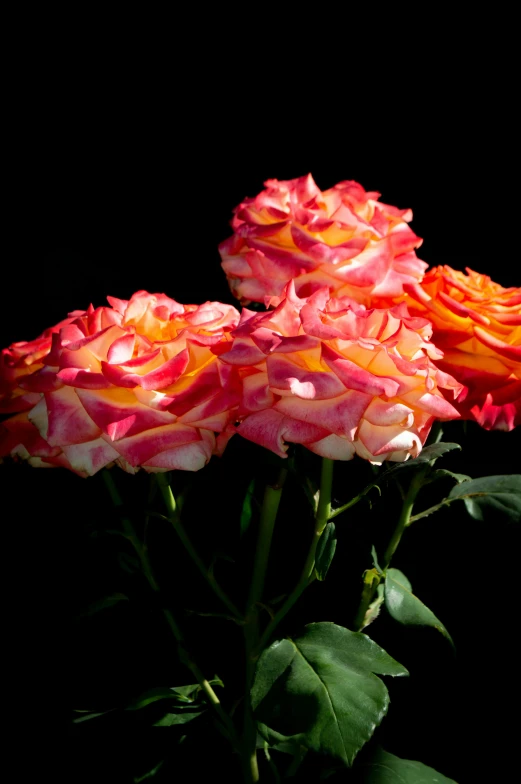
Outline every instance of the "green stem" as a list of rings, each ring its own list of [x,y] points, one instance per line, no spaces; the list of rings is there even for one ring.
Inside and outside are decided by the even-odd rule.
[[[443,434],[443,427],[441,422],[437,420],[433,424],[427,440],[427,444],[435,444],[441,441]]]
[[[381,568],[385,572],[389,566],[393,556],[399,544],[405,529],[410,519],[415,501],[421,486],[421,482],[417,482],[413,479],[406,494],[398,521],[397,525],[392,535],[383,557]]]
[[[314,569],[316,548],[321,535],[328,521],[331,517],[331,500],[334,464],[333,460],[323,457],[322,462],[319,500],[315,517],[314,533],[303,570],[296,586],[269,623],[261,637],[257,648],[260,653],[268,643],[275,630],[305,590],[315,579]]]
[[[264,587],[265,578],[275,523],[283,487],[287,473],[286,469],[281,469],[277,482],[273,485],[267,485],[265,491],[261,510],[254,567],[247,606],[248,610],[253,607],[261,600]]]
[[[196,679],[208,702],[214,709],[223,723],[234,746],[238,746],[234,725],[227,713],[223,709],[219,699],[212,687],[186,649],[183,635],[171,611],[164,607],[162,611],[166,621],[176,641],[180,660],[188,667]],[[156,595],[160,594],[160,589],[153,573],[146,549],[139,540],[132,524],[128,516],[120,515],[124,530],[139,558],[143,572],[151,588]],[[123,507],[123,502],[109,470],[105,470],[101,473],[115,508]]]
[[[368,494],[371,489],[376,488],[381,496],[381,491],[377,482],[375,482],[370,484],[359,494],[353,498],[345,504],[331,511],[328,518],[328,521],[333,519],[340,514],[353,506],[359,502],[364,496]]]
[[[250,694],[254,676],[257,657],[256,652],[259,638],[258,617],[258,604],[262,598],[269,556],[276,518],[287,473],[286,469],[281,469],[277,482],[273,485],[267,485],[265,491],[261,510],[253,574],[247,604],[244,632],[246,655],[246,668],[244,710],[243,760],[245,782],[258,782],[259,774],[256,749],[257,731],[256,723],[251,707]]]
[[[164,474],[159,473],[155,476],[167,509],[167,517],[180,539],[187,552],[198,570],[211,589],[227,608],[235,620],[242,623],[243,619],[241,613],[217,582],[214,576],[206,567],[204,563],[195,549],[181,522],[175,499],[170,486]]]
[[[246,624],[244,632],[245,636],[246,660],[246,670],[244,704],[244,720],[242,750],[244,777],[246,783],[259,782],[259,774],[257,756],[257,730],[256,721],[251,706],[250,694],[253,683],[256,662],[252,657],[252,652],[255,646],[256,635],[249,630],[250,625]]]
[[[363,494],[359,494],[361,495],[356,496],[348,502],[340,507],[336,508],[330,514],[328,520],[332,520],[343,512],[355,505],[361,500]]]
[[[316,579],[313,577],[305,580],[299,580],[296,586],[280,608],[275,614],[261,636],[257,648],[260,653],[267,646],[275,630],[300,597],[306,588]]]
[[[457,498],[448,498],[435,505],[430,507],[416,515],[412,516],[407,523],[407,527],[418,520],[423,518],[432,514],[456,500],[460,500]]]
[[[322,458],[321,475],[319,498],[315,520],[315,525],[313,537],[304,567],[301,575],[300,582],[309,581],[313,574],[315,559],[315,555],[318,542],[331,515],[331,502],[334,462],[332,459]]]
[[[159,587],[152,572],[146,549],[141,543],[129,518],[120,512],[120,519],[127,538],[132,545],[138,557],[143,572],[152,589],[156,592],[159,592]],[[121,510],[123,506],[123,502],[109,469],[104,469],[102,473],[103,480],[111,498],[113,504],[117,509]]]
[[[426,467],[418,472],[412,479],[403,502],[399,518],[383,557],[381,564],[382,575],[377,575],[369,585],[365,585],[360,603],[354,621],[354,627],[356,631],[360,631],[364,627],[364,623],[367,611],[375,595],[379,584],[390,564],[393,556],[400,542],[405,529],[409,523],[416,498],[422,486],[423,480],[428,467]]]

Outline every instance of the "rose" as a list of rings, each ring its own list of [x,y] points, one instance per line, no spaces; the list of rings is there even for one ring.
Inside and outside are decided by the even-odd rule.
[[[12,454],[27,457],[35,464],[64,465],[82,475],[91,475],[114,460],[130,473],[142,466],[146,471],[199,470],[210,458],[213,452],[222,451],[231,431],[228,427],[239,398],[233,370],[221,362],[218,355],[224,344],[231,340],[230,331],[238,324],[239,314],[232,306],[214,302],[198,305],[182,305],[164,295],[139,291],[128,301],[108,297],[111,306],[78,312],[51,333],[51,345],[40,343],[38,353],[47,352],[34,366],[35,372],[16,376],[8,362],[3,366],[4,385],[11,401],[25,398],[31,409],[7,421],[0,436],[0,455]],[[15,350],[11,346],[3,355],[10,358]]]
[[[401,461],[418,455],[435,419],[447,420],[459,417],[457,410],[447,401],[441,391],[454,395],[460,392],[462,386],[433,364],[442,354],[429,340],[432,328],[427,319],[411,317],[403,303],[390,309],[370,310],[345,298],[330,298],[326,288],[304,299],[296,297],[294,283],[286,286],[281,304],[273,311],[257,313],[244,309],[230,349],[221,355],[223,361],[238,368],[243,378],[243,396],[237,416],[241,422],[236,430],[243,436],[285,457],[288,442],[302,444],[315,453],[333,459],[348,460],[357,455],[378,464],[386,460]]]
[[[15,458],[25,459],[35,467],[48,467],[61,466],[71,469],[71,466],[60,448],[50,446],[40,435],[37,429],[28,418],[27,412],[22,412],[11,417],[0,425],[0,463],[3,456],[10,455]]]
[[[420,281],[427,265],[418,259],[414,251],[422,242],[407,225],[412,218],[412,212],[378,202],[379,193],[366,191],[355,181],[343,181],[322,193],[310,175],[287,181],[268,180],[264,191],[254,198],[247,198],[235,209],[232,224],[234,234],[219,246],[223,268],[234,296],[244,302],[253,301],[277,305],[286,282],[294,278],[297,295],[306,296],[325,286],[333,296],[348,296],[366,305],[373,305],[376,297],[388,299],[403,295],[403,284]]]
[[[443,359],[435,363],[466,386],[455,403],[463,418],[475,420],[486,429],[511,430],[521,423],[521,288],[504,288],[487,277],[468,268],[466,274],[445,265],[430,270],[421,283],[406,286],[408,294],[407,301],[410,309],[430,319],[434,327],[433,340],[444,352]]]
[[[23,341],[14,343],[0,353],[0,415],[29,410],[40,400],[40,394],[25,390],[19,384],[23,377],[34,373],[43,367],[45,358],[49,353],[52,342],[52,335],[63,327],[73,322],[75,314],[70,314],[70,316],[53,327],[46,329],[39,337],[32,341]]]

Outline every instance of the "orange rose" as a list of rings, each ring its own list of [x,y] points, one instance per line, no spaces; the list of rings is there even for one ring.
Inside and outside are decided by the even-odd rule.
[[[414,251],[422,242],[408,226],[413,212],[378,202],[379,193],[366,191],[355,181],[344,181],[321,193],[310,175],[288,181],[268,180],[264,191],[254,198],[247,198],[236,208],[232,226],[235,234],[219,246],[223,267],[234,295],[243,302],[254,301],[277,305],[287,282],[293,278],[298,296],[308,296],[320,288],[327,287],[333,296],[348,296],[366,305],[371,305],[371,298],[393,298],[403,294],[403,284],[420,281],[427,265],[418,259]]]
[[[305,299],[296,297],[294,283],[290,282],[280,305],[273,311],[257,313],[244,309],[230,349],[221,355],[222,361],[237,367],[243,378],[243,395],[237,418],[243,421],[237,428],[240,435],[285,457],[288,442],[302,444],[315,453],[332,459],[349,460],[356,454],[378,465],[385,460],[402,461],[418,455],[435,419],[452,419],[460,416],[442,394],[441,388],[457,395],[462,386],[433,364],[441,354],[429,340],[432,328],[427,319],[411,317],[403,304],[390,309],[370,310],[345,298],[330,298],[326,288]]]
[[[421,283],[406,286],[408,296],[406,300],[411,310],[430,319],[434,327],[433,340],[443,351],[444,357],[435,363],[466,386],[455,403],[463,418],[475,420],[486,429],[511,430],[521,423],[521,288],[504,288],[486,276],[467,268],[467,274],[444,265],[430,270]]]
[[[8,409],[22,411],[2,424],[0,431],[0,456],[10,454],[29,458],[33,464],[64,465],[82,475],[92,475],[113,460],[130,473],[141,467],[148,471],[164,471],[172,469],[199,470],[215,451],[221,451],[227,439],[228,427],[239,398],[229,366],[222,364],[218,357],[222,344],[231,340],[230,331],[238,324],[239,314],[232,306],[211,302],[200,305],[182,305],[164,295],[139,291],[128,301],[109,297],[110,306],[76,312],[66,321],[32,344],[16,344],[5,351],[1,374],[3,399]]]

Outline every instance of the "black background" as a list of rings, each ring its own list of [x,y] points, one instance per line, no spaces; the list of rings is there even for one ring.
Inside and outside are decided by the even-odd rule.
[[[520,285],[517,237],[519,226],[513,111],[507,93],[480,54],[453,62],[445,71],[428,67],[417,49],[407,64],[407,73],[421,67],[421,80],[413,86],[392,57],[373,76],[358,72],[332,82],[327,73],[311,85],[306,68],[298,76],[269,71],[268,85],[260,62],[250,68],[244,84],[237,85],[235,68],[216,70],[210,60],[200,81],[190,74],[191,59],[169,67],[155,58],[144,72],[126,58],[92,77],[92,54],[67,78],[69,58],[62,58],[43,76],[35,62],[9,113],[5,222],[7,239],[2,275],[2,347],[15,340],[29,340],[74,309],[103,304],[105,295],[127,298],[138,289],[164,293],[184,303],[216,299],[233,302],[219,266],[217,244],[228,235],[232,208],[245,196],[254,196],[267,178],[287,179],[311,172],[322,190],[343,179],[354,179],[389,203],[414,209],[413,230],[425,240],[417,255],[431,265],[446,263],[485,272],[504,285]],[[494,781],[515,770],[519,696],[519,658],[516,647],[519,534],[511,527],[476,524],[459,512],[437,525],[432,518],[405,543],[403,559],[416,590],[452,631],[460,654],[454,664],[440,637],[399,638],[390,653],[407,666],[424,656],[413,683],[393,698],[387,749],[405,757],[422,759],[460,782]],[[108,770],[129,751],[123,738],[112,744],[103,734],[69,737],[66,710],[78,695],[103,693],[119,672],[141,674],[139,658],[147,644],[137,640],[130,665],[121,663],[126,651],[112,640],[105,651],[102,632],[87,643],[68,619],[95,584],[96,561],[85,553],[87,530],[101,499],[98,485],[50,473],[3,466],[5,597],[13,727],[22,735],[26,758],[33,753],[55,780],[80,781],[84,766],[93,781],[102,780],[101,755],[108,754]],[[446,464],[475,475],[519,472],[518,434],[485,434],[470,426],[464,456]],[[341,610],[345,589],[338,583],[338,593],[326,617],[320,608],[312,619],[349,623]]]

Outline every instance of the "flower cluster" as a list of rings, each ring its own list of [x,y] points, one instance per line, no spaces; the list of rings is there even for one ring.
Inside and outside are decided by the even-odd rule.
[[[355,182],[345,181],[322,193],[310,176],[287,181],[269,180],[261,194],[238,205],[232,223],[234,234],[219,247],[232,292],[243,301],[265,302],[264,313],[215,302],[185,306],[164,295],[138,291],[129,301],[108,297],[109,306],[76,311],[33,341],[15,343],[2,352],[0,364],[0,413],[9,416],[0,426],[0,456],[22,457],[39,466],[63,466],[85,477],[114,462],[127,471],[198,470],[223,449],[234,432],[285,457],[288,443],[297,443],[322,456],[346,461],[357,455],[372,462],[403,461],[419,454],[434,420],[475,419],[482,427],[511,430],[521,422],[521,288],[503,288],[484,275],[438,267],[425,274],[426,265],[414,254],[421,241],[408,226],[412,213],[379,202],[377,193],[367,192]]]

